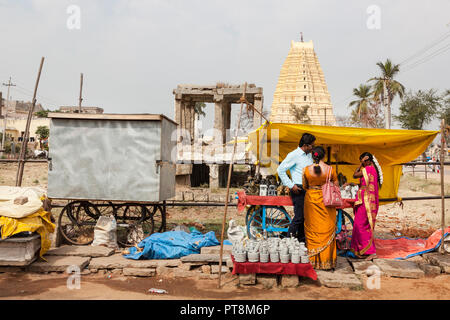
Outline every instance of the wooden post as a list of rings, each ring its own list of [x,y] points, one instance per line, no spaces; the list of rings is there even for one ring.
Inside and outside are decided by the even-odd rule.
[[[24,162],[26,157],[26,153],[29,136],[29,130],[32,117],[34,109],[36,102],[36,98],[37,90],[43,65],[44,61],[44,57],[42,57],[35,85],[33,97],[32,104],[29,111],[23,140],[22,145],[20,152],[19,160],[18,169],[16,177],[16,186],[20,187],[22,182],[23,173],[24,167]]]
[[[239,112],[237,127],[233,146],[233,150],[229,167],[228,174],[227,187],[225,205],[225,209],[223,218],[221,235],[220,248],[219,272],[218,285],[219,289],[221,285],[221,280],[223,253],[223,247],[224,231],[226,222],[226,218],[229,200],[229,191],[232,171],[235,153],[237,144],[237,140],[240,127],[240,124],[247,87],[247,83],[245,81],[244,88],[241,103],[240,114]]]
[[[445,119],[442,119],[441,124],[441,142],[440,167],[441,189],[441,223],[442,235],[440,248],[440,252],[443,254],[445,253],[444,246],[444,242],[445,220],[445,205],[444,174],[445,147],[446,142],[445,141]]]
[[[425,166],[425,178],[427,181],[427,164],[425,164],[424,168]],[[424,158],[424,162],[427,162],[427,160],[425,156]]]
[[[83,101],[82,96],[83,78],[83,73],[81,73],[80,78],[80,86],[79,103],[79,112],[81,115],[82,111],[81,109],[82,99]]]

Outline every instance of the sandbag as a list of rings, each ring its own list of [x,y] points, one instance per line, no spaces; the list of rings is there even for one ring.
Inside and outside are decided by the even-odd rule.
[[[229,226],[227,230],[227,233],[228,239],[232,244],[237,243],[244,239],[246,235],[245,227],[237,225],[237,223],[235,220],[231,219],[229,222]]]
[[[118,248],[117,239],[117,224],[115,218],[112,216],[100,216],[96,224],[94,231],[94,239],[91,246],[105,246],[111,248]]]

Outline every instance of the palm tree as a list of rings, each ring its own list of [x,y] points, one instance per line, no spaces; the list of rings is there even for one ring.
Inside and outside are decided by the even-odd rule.
[[[359,99],[350,102],[349,107],[355,106],[355,108],[352,112],[352,118],[354,118],[355,122],[362,122],[367,127],[367,116],[369,109],[372,96],[371,87],[368,85],[360,84],[358,88],[353,88],[353,95]]]
[[[405,87],[399,82],[393,79],[399,72],[399,64],[393,64],[390,59],[387,59],[385,63],[381,62],[381,61],[376,64],[380,69],[381,73],[381,77],[374,77],[368,80],[371,81],[375,81],[373,88],[373,93],[375,97],[380,97],[383,102],[385,108],[386,122],[386,128],[390,130],[391,124],[391,104],[395,96],[399,96],[400,99],[402,99],[405,91]]]

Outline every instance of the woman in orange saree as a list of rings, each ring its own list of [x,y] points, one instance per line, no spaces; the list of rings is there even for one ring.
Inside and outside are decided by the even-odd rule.
[[[303,186],[306,190],[304,209],[306,246],[310,257],[310,261],[314,268],[327,270],[335,268],[337,259],[335,233],[336,229],[336,208],[325,207],[323,200],[322,187],[326,182],[329,175],[331,181],[337,182],[337,176],[334,170],[323,162],[325,155],[325,151],[321,146],[313,148],[312,155],[314,164],[304,169],[303,180]]]

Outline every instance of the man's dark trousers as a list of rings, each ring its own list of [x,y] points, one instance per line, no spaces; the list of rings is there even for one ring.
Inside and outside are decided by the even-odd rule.
[[[298,238],[299,242],[305,242],[304,221],[304,200],[306,192],[304,189],[300,189],[298,194],[294,194],[291,190],[291,198],[293,203],[294,209],[294,217],[288,229],[288,237],[294,236]]]

